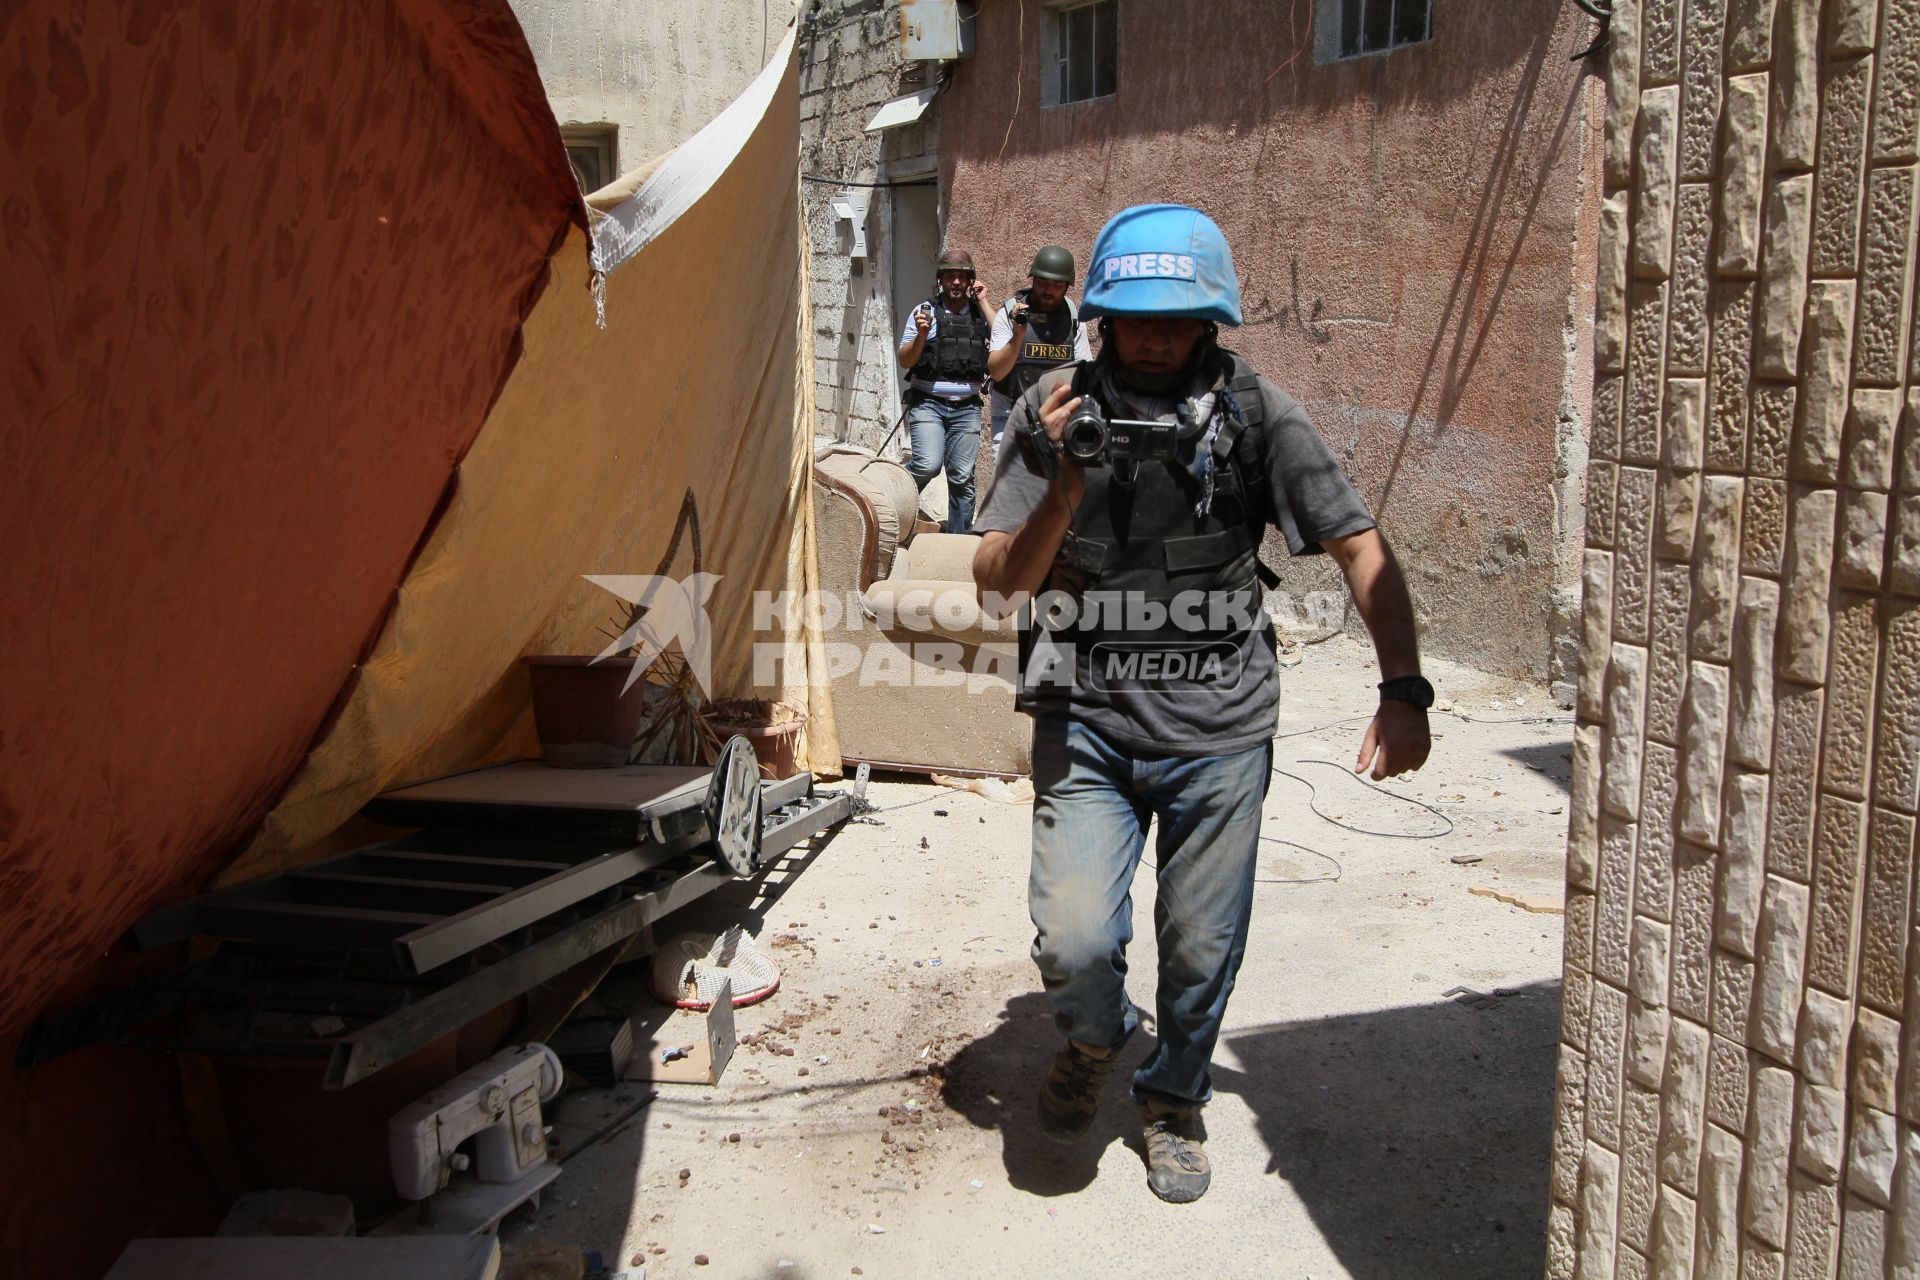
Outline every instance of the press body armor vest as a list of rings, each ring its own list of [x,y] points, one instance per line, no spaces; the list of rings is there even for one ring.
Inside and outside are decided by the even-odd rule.
[[[1081,604],[1078,616],[1067,626],[1040,613],[1021,631],[1023,667],[1038,629],[1052,632],[1057,640],[1084,645],[1116,640],[1205,642],[1244,632],[1245,619],[1261,620],[1261,584],[1279,581],[1257,556],[1272,505],[1265,489],[1264,404],[1255,371],[1235,354],[1220,350],[1226,378],[1214,384],[1227,390],[1234,405],[1214,440],[1214,498],[1206,514],[1196,514],[1201,484],[1181,461],[1141,464],[1131,484],[1120,483],[1111,465],[1084,469],[1085,489],[1041,592],[1065,592]],[[1114,601],[1124,621],[1128,602],[1165,604],[1185,600],[1184,617],[1151,629],[1115,624]],[[1079,365],[1071,382],[1074,396],[1093,392],[1092,364]]]
[[[976,299],[969,299],[968,306],[960,312],[950,311],[937,296],[919,305],[932,309],[937,322],[935,332],[925,345],[921,357],[909,370],[909,389],[929,395],[937,382],[968,383],[977,393],[984,377],[991,325]]]
[[[1032,310],[1015,364],[1007,377],[995,381],[992,388],[1009,402],[1015,401],[1047,371],[1074,361],[1079,324],[1076,306],[1071,299],[1064,299],[1061,307],[1050,314]],[[1016,298],[1004,308],[1010,312]]]

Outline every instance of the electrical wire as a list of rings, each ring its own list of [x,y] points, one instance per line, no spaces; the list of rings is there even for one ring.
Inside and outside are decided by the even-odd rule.
[[[1455,828],[1453,821],[1436,807],[1423,801],[1377,786],[1371,786],[1367,790],[1385,795],[1425,810],[1441,820],[1445,825],[1444,829],[1426,833],[1379,831],[1361,827],[1333,817],[1319,807],[1317,788],[1310,780],[1276,766],[1271,770],[1274,774],[1289,778],[1309,788],[1309,807],[1315,814],[1331,824],[1356,833],[1378,837],[1421,840],[1441,838],[1451,833]],[[1335,768],[1344,776],[1358,781],[1358,777],[1339,762],[1314,758],[1295,759],[1294,764],[1315,764]]]
[[[996,164],[1002,159],[1010,138],[1012,129],[1020,110],[1023,90],[1024,44],[1024,18],[1025,0],[1017,0],[1016,7],[1019,21],[1016,48],[1016,57],[1013,63],[1016,93],[1013,109],[1009,118],[1001,147],[996,157]]]
[[[803,172],[800,176],[803,181],[839,187],[853,187],[871,189],[887,189],[905,187],[932,186],[938,184],[938,178],[934,177],[878,182],[866,182],[846,180],[811,174]]]

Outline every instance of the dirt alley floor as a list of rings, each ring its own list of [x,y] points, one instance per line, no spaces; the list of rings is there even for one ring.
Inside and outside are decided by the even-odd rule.
[[[1300,665],[1284,668],[1276,770],[1268,797],[1251,942],[1215,1061],[1216,1099],[1207,1111],[1214,1185],[1198,1204],[1166,1206],[1149,1193],[1121,1071],[1091,1134],[1076,1148],[1048,1143],[1032,1122],[1034,1088],[1057,1043],[1031,960],[1025,899],[1030,809],[894,776],[871,786],[879,825],[847,824],[809,858],[790,856],[760,893],[723,891],[668,923],[660,935],[744,920],[784,971],[781,991],[737,1015],[741,1045],[719,1087],[668,1085],[638,1117],[572,1158],[542,1206],[507,1220],[504,1241],[554,1240],[601,1251],[610,1269],[645,1261],[649,1279],[1039,1276],[1507,1277],[1538,1276],[1543,1261],[1562,920],[1469,892],[1484,887],[1559,904],[1572,722],[1539,688],[1430,662],[1443,701],[1429,766],[1377,790],[1342,773],[1356,752],[1377,677],[1365,646],[1339,638],[1300,649]],[[1129,990],[1147,1021],[1123,1055],[1128,1070],[1147,1052],[1153,1001],[1152,876],[1137,882]]]

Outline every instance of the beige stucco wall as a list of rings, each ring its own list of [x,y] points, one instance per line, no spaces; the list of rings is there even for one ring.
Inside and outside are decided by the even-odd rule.
[[[673,4],[652,0],[512,0],[560,124],[610,124],[618,126],[616,172],[628,172],[690,137],[744,89],[778,47],[794,16],[794,0],[706,0],[698,4]]]
[[[1915,814],[1920,792],[1920,370],[1910,349],[1920,128],[1920,3],[1883,0],[1616,0],[1610,71],[1582,643],[1569,844],[1562,1044],[1552,1168],[1548,1274],[1558,1280],[1696,1276],[1713,1279],[1920,1276],[1920,947],[1913,946]]]

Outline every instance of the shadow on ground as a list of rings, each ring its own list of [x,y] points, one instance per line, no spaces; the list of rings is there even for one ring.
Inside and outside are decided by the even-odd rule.
[[[1499,748],[1499,754],[1534,769],[1555,783],[1564,791],[1570,789],[1571,746],[1565,739],[1557,739],[1518,746]]]
[[[1226,1036],[1234,1057],[1258,1070],[1213,1069],[1216,1092],[1238,1094],[1254,1113],[1258,1134],[1270,1153],[1268,1171],[1286,1179],[1343,1265],[1357,1280],[1537,1275],[1543,1266],[1560,990],[1557,982],[1520,987],[1468,1004],[1452,1001],[1263,1027]]]

